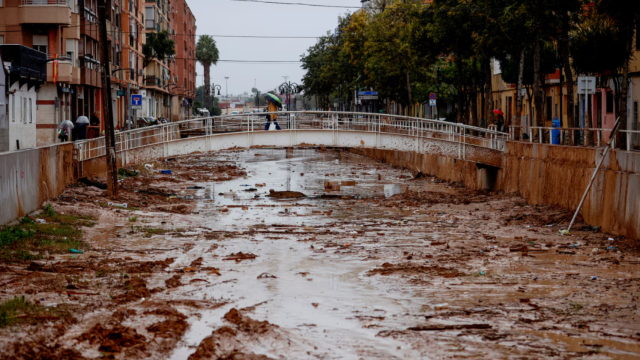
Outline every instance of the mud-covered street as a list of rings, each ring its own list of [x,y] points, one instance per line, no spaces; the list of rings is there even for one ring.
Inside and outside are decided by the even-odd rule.
[[[579,222],[570,235],[561,236],[573,214],[553,208],[530,206],[518,196],[466,190],[462,186],[375,161],[348,151],[312,149],[235,150],[160,160],[121,171],[120,199],[108,200],[103,179],[88,179],[69,188],[42,210],[0,230],[0,359],[9,359],[431,359],[468,358],[568,359],[640,359],[640,325],[636,306],[640,292],[640,263],[637,240],[617,238]]]

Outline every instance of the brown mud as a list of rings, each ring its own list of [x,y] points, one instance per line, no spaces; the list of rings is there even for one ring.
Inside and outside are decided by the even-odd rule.
[[[337,151],[253,149],[201,154],[164,160],[134,168],[141,174],[122,179],[119,200],[108,200],[99,178],[72,186],[51,204],[57,214],[93,217],[93,222],[77,221],[69,224],[82,232],[83,253],[31,251],[32,260],[0,261],[0,314],[0,354],[0,359],[408,359],[480,358],[565,359],[640,359],[640,325],[637,305],[640,298],[640,242],[611,236],[579,220],[572,233],[562,237],[558,231],[566,228],[573,214],[550,207],[530,206],[517,196],[467,189],[346,152]],[[8,308],[13,298],[25,296],[24,308]],[[341,185],[326,189],[326,178]],[[385,195],[387,185],[394,187],[393,193]],[[34,243],[50,239],[41,234]],[[173,175],[159,173],[167,168]]]

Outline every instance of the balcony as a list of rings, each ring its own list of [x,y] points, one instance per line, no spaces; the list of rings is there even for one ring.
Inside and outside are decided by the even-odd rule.
[[[82,85],[90,86],[95,87],[101,87],[101,74],[99,71],[99,62],[89,57],[79,57],[80,71],[80,80]]]
[[[71,25],[71,11],[70,0],[22,0],[18,9],[18,24],[50,24]]]
[[[81,34],[85,35],[99,42],[99,35],[97,21],[97,15],[85,7],[84,13],[82,17],[81,24]]]

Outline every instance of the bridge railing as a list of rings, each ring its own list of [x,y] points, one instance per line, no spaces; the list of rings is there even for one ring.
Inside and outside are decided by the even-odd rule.
[[[526,127],[513,125],[509,127],[508,139],[514,141],[524,141],[533,143],[550,144],[554,144],[569,146],[594,147],[603,147],[609,141],[612,129],[602,128],[570,128],[530,126]],[[626,138],[626,150],[629,151],[633,150],[640,145],[640,130],[619,130]],[[616,148],[615,139],[612,142],[613,147]]]
[[[218,116],[186,120],[118,132],[115,133],[116,152],[179,140],[186,137],[209,136],[217,133],[240,132],[254,132],[265,131],[267,115],[276,114],[279,126],[285,131],[327,130],[336,131],[359,131],[379,133],[390,133],[418,137],[438,139],[504,151],[507,134],[491,129],[487,129],[435,120],[395,115],[349,112],[307,111],[292,111],[288,112],[260,113]],[[79,161],[86,160],[105,155],[105,137],[75,141]]]

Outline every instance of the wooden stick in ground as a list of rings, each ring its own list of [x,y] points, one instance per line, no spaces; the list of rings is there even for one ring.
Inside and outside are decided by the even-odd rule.
[[[611,133],[610,138],[600,160],[599,161],[595,170],[586,189],[580,202],[576,210],[568,228],[567,227],[567,231],[570,231],[581,208],[588,194],[600,168],[606,156],[611,148],[612,141],[615,139],[615,136],[618,131],[620,122],[619,116],[616,121],[613,129]]]

